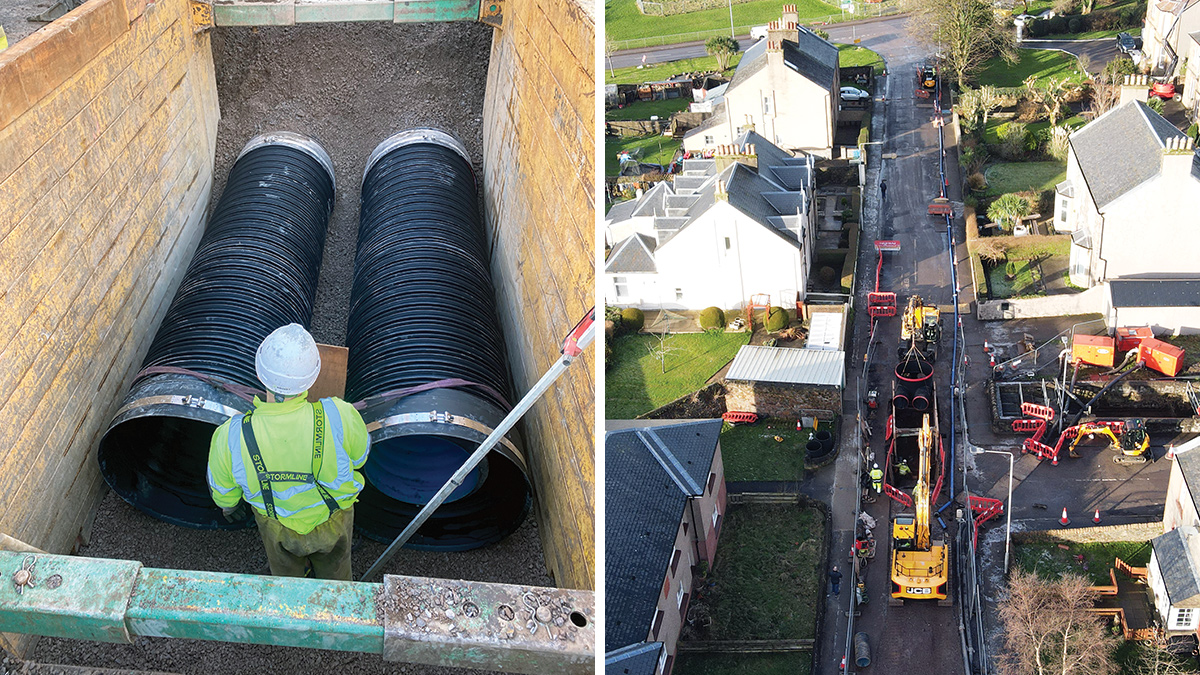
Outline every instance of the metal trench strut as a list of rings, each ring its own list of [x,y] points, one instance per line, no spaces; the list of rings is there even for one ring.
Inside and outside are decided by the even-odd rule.
[[[596,639],[594,593],[587,591],[387,575],[382,584],[146,568],[140,562],[0,551],[0,631],[117,643],[132,643],[135,636],[195,639],[381,654],[385,660],[528,673],[592,674]]]

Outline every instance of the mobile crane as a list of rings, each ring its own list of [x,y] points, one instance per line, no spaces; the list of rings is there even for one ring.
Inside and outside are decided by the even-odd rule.
[[[891,593],[889,604],[898,605],[907,599],[937,599],[939,606],[953,603],[948,594],[949,578],[949,546],[943,542],[931,540],[931,491],[930,486],[931,454],[934,440],[929,415],[925,414],[919,436],[919,464],[916,485],[913,490],[914,514],[900,514],[894,517],[892,528]]]

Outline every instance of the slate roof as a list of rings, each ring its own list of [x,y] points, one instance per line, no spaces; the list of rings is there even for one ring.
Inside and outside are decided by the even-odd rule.
[[[1200,513],[1200,504],[1197,503],[1197,499],[1200,495],[1200,454],[1192,450],[1185,452],[1178,453],[1175,460],[1179,467],[1189,494],[1198,513]]]
[[[688,499],[703,494],[719,439],[722,421],[718,419],[655,427],[612,431],[605,435],[605,653],[647,640]]]
[[[634,234],[616,245],[605,266],[605,272],[618,274],[657,273],[653,255],[656,245],[655,238],[642,234]]]
[[[1186,136],[1141,101],[1132,101],[1115,108],[1070,135],[1069,141],[1097,208],[1101,209],[1134,188],[1159,175],[1161,171],[1162,155],[1166,139]]]
[[[1114,279],[1109,282],[1113,307],[1200,307],[1200,279]]]
[[[838,48],[801,25],[799,26],[794,40],[783,40],[783,59],[785,66],[813,82],[831,91],[836,88],[835,76],[838,64]],[[768,40],[761,40],[745,51],[730,83],[730,90],[734,89],[766,66]]]
[[[638,200],[629,200],[614,205],[607,213],[605,219],[610,223],[614,223],[623,221],[633,217],[634,213],[638,206]]]
[[[663,645],[659,642],[640,642],[605,654],[605,675],[655,675]]]
[[[1200,537],[1192,527],[1179,527],[1155,538],[1151,542],[1157,564],[1162,575],[1170,604],[1174,607],[1200,607],[1200,578],[1195,563],[1200,554]]]

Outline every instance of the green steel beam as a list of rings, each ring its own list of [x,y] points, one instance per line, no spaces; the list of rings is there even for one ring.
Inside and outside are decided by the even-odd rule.
[[[131,642],[134,635],[327,649],[381,654],[385,660],[497,669],[520,673],[591,674],[593,669],[595,646],[594,593],[583,591],[386,575],[382,584],[144,568],[139,562],[0,551],[0,631],[110,642]]]
[[[420,22],[479,21],[495,26],[502,25],[503,0],[212,0],[212,21],[215,26],[246,26],[293,25],[300,23],[383,21],[399,23]]]

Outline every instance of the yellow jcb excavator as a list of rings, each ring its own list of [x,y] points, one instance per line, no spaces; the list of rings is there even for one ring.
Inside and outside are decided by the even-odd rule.
[[[930,483],[931,454],[934,442],[929,415],[925,414],[918,437],[919,453],[918,481],[913,491],[914,514],[900,514],[894,517],[892,531],[891,594],[889,604],[898,605],[907,599],[937,599],[939,606],[952,604],[949,594],[949,546],[943,542],[931,540],[930,525],[931,516]]]
[[[1149,461],[1149,440],[1143,420],[1134,418],[1126,421],[1120,427],[1120,432],[1114,432],[1111,425],[1099,422],[1080,424],[1072,428],[1075,434],[1068,448],[1069,457],[1076,458],[1080,456],[1076,451],[1076,447],[1084,440],[1098,435],[1109,439],[1111,448],[1119,452],[1113,456],[1113,463],[1125,465],[1141,464]]]

